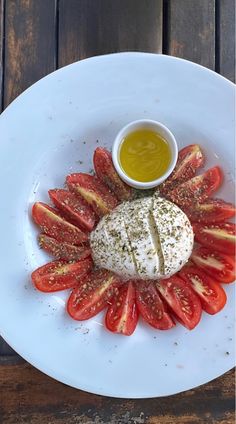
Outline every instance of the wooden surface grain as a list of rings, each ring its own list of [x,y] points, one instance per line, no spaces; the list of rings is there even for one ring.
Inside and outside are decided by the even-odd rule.
[[[101,54],[123,51],[137,50],[141,51],[158,53],[162,52],[162,0],[121,0],[117,1],[107,0],[61,0],[59,12],[59,47],[58,54],[59,66],[63,66],[74,61]]]
[[[217,60],[218,58],[217,67],[217,71],[222,75],[229,79],[233,82],[235,82],[235,35],[236,37],[235,28],[235,13],[236,5],[235,0],[218,0],[217,5],[217,48]]]
[[[235,76],[235,8],[235,0],[0,0],[0,106],[6,107],[16,96],[33,83],[56,68],[90,56],[120,51],[133,50],[170,54],[194,61],[215,70],[234,82]],[[199,388],[177,395],[158,399],[126,400],[97,396],[73,389],[51,379],[28,364],[9,347],[4,341],[0,339],[0,423],[45,424],[69,423],[96,424],[133,424],[212,423],[230,424],[234,422],[234,370]]]
[[[93,395],[64,385],[43,374],[28,364],[17,364],[13,363],[9,365],[0,365],[1,396],[2,412],[2,422],[9,424],[27,423],[34,424],[75,424],[176,424],[211,424],[215,423],[228,424],[234,422],[234,392],[233,387],[234,371],[229,372],[219,379],[193,390],[169,397],[133,400],[129,399],[125,400]]]
[[[171,55],[185,58],[214,70],[215,68],[215,0],[199,0],[195,1],[177,0],[171,0],[168,4],[168,32],[167,36],[168,42],[168,53]]]
[[[6,0],[5,5],[5,41],[4,54],[5,58],[4,69],[4,105],[5,107],[17,96],[29,86],[56,68],[56,0]]]

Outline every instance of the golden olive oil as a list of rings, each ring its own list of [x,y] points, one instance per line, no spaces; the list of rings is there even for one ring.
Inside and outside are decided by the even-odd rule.
[[[119,155],[120,164],[126,175],[135,180],[141,182],[149,182],[159,178],[167,171],[171,160],[171,151],[168,143],[161,135],[154,131],[147,129],[140,129],[129,134],[124,138],[121,144]]]

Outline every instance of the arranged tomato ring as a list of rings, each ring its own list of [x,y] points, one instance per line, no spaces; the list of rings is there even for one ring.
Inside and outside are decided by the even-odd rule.
[[[168,192],[172,190],[178,185],[190,179],[195,176],[197,169],[203,166],[205,161],[204,156],[199,145],[194,143],[193,145],[189,145],[185,147],[179,152],[178,157],[177,163],[174,170],[170,176],[161,186],[161,192],[163,195],[168,194]]]
[[[73,290],[68,300],[67,306],[67,310],[69,314],[73,319],[78,320],[86,320],[96,315],[105,308],[108,304],[110,298],[113,297],[120,283],[116,276],[110,272],[103,269],[102,270],[94,271],[88,275],[83,278],[80,285]]]
[[[221,169],[217,165],[204,173],[189,180],[179,185],[174,189],[167,194],[167,198],[181,207],[186,207],[191,206],[194,202],[199,203],[203,202],[214,193],[217,191],[221,184],[223,178]]]
[[[136,304],[135,299],[135,287],[133,281],[129,281],[121,287],[116,295],[112,300],[108,308],[105,319],[106,326],[110,331],[121,334],[130,336],[134,331],[137,325],[138,319],[138,313]]]
[[[118,205],[118,201],[114,194],[110,190],[107,186],[106,186],[99,180],[95,177],[88,174],[79,173],[73,174],[67,176],[66,180],[69,190],[78,194],[84,198],[84,199],[93,209],[100,217],[109,213]]]
[[[192,266],[185,266],[179,273],[180,277],[186,282],[191,284],[194,291],[198,294],[201,301],[202,307],[207,313],[211,314],[215,314],[219,312],[225,305],[227,300],[226,294],[224,290],[219,283],[205,273],[200,269],[196,267]]]
[[[56,259],[62,259],[68,261],[76,261],[84,259],[91,255],[91,250],[88,245],[73,245],[66,242],[60,242],[54,238],[46,235],[47,234],[40,234],[38,238],[39,246],[54,257]]]
[[[50,199],[59,210],[73,223],[78,226],[83,230],[88,231],[92,231],[95,225],[96,221],[96,216],[92,208],[84,201],[82,197],[79,197],[72,193],[67,190],[60,189],[48,190]]]
[[[80,244],[88,240],[88,236],[83,232],[76,226],[70,223],[63,218],[59,214],[56,210],[45,204],[41,202],[36,202],[33,206],[32,211],[32,215],[34,222],[38,225],[44,233],[56,239],[60,242],[67,242],[73,244]]]
[[[216,223],[226,221],[226,220],[235,216],[236,210],[235,205],[232,204],[220,199],[208,199],[201,203],[194,203],[194,205],[190,205],[186,208],[182,208],[192,222],[197,222],[201,223],[208,224]]]
[[[231,255],[235,255],[236,232],[236,228],[235,224],[231,223],[221,223],[217,224],[208,224],[210,225],[193,224],[193,228],[195,236],[195,240],[204,246],[209,247],[224,253]]]
[[[94,167],[97,177],[112,190],[112,192],[116,194],[117,197],[120,201],[129,200],[133,197],[133,191],[130,186],[129,186],[123,182],[117,173],[114,167],[112,160],[112,156],[110,152],[104,148],[99,147],[95,150],[93,159]]]
[[[154,328],[162,330],[166,330],[171,328],[175,326],[174,320],[171,317],[167,310],[167,306],[161,298],[157,291],[155,282],[151,281],[138,280],[136,284],[136,301],[139,312],[143,319]]]
[[[214,278],[218,281],[224,283],[232,283],[235,279],[235,260],[234,258],[219,252],[203,247],[200,247],[193,250],[191,257],[191,259],[195,264],[201,268],[208,274]]]
[[[54,261],[42,266],[34,271],[31,276],[33,282],[36,288],[41,291],[46,292],[53,292],[70,288],[74,287],[80,283],[82,277],[86,274],[91,270],[93,265],[92,260],[88,258],[84,260],[72,263],[68,263],[62,260],[58,261]]]
[[[179,320],[184,326],[190,330],[196,327],[199,322],[201,317],[202,309],[200,301],[198,297],[193,290],[190,284],[180,278],[176,276],[174,276],[167,279],[158,281],[156,284],[158,289],[162,296],[169,306],[173,312],[177,320]]]
[[[118,175],[113,165],[111,153],[104,148],[99,147],[95,150],[93,159],[96,176],[82,173],[75,173],[67,176],[66,181],[69,190],[61,189],[49,190],[49,196],[56,209],[41,202],[36,202],[32,209],[32,217],[43,233],[38,236],[39,246],[57,259],[39,268],[32,273],[32,281],[37,289],[44,292],[72,289],[67,302],[67,312],[74,320],[88,320],[106,308],[105,323],[107,329],[112,332],[129,336],[134,332],[140,315],[146,323],[158,330],[165,330],[173,328],[176,320],[190,330],[196,327],[201,318],[202,309],[213,315],[220,311],[226,303],[226,294],[220,283],[231,283],[235,278],[235,242],[235,224],[224,221],[235,216],[236,209],[234,205],[223,200],[210,198],[220,186],[223,178],[221,169],[216,166],[196,176],[197,170],[204,165],[205,159],[199,145],[195,144],[183,148],[179,153],[176,166],[172,174],[158,189],[163,197],[177,204],[186,214],[192,224],[196,243],[188,263],[176,274],[169,278],[160,280],[123,280],[112,272],[102,268],[95,268],[92,258],[94,252],[90,247],[91,232],[103,216],[110,213],[122,201],[133,200],[134,190],[125,184]],[[122,227],[122,231],[117,224],[117,230],[111,234],[124,237],[128,229]],[[104,232],[104,239],[111,235]],[[124,247],[119,239],[121,251]],[[100,248],[105,243],[101,240]]]

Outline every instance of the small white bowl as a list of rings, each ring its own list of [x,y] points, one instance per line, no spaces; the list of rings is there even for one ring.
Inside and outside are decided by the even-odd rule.
[[[148,189],[153,188],[159,185],[166,180],[168,176],[172,173],[176,164],[178,156],[178,148],[176,140],[174,136],[170,130],[164,125],[159,122],[152,120],[143,119],[131,122],[121,129],[117,135],[114,141],[112,149],[112,158],[114,166],[121,179],[129,185],[135,188],[142,189]],[[121,166],[119,161],[120,149],[122,143],[125,137],[129,134],[140,129],[148,129],[160,134],[168,143],[171,151],[171,160],[168,168],[166,172],[159,178],[149,182],[140,182],[136,180],[129,177],[123,170]]]

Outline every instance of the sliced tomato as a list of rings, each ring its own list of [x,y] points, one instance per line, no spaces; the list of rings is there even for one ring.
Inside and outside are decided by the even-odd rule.
[[[156,285],[162,296],[169,306],[174,313],[176,317],[184,326],[190,330],[196,327],[199,322],[201,317],[202,309],[200,301],[198,297],[194,292],[190,284],[185,282],[180,278],[176,276],[169,277],[170,278],[158,281]]]
[[[203,225],[194,223],[196,224],[192,224],[195,236],[195,240],[199,243],[205,246],[230,255],[234,255],[235,253],[236,231],[236,227],[234,223],[223,223]]]
[[[107,306],[109,301],[114,294],[117,290],[117,288],[120,284],[120,282],[116,276],[112,273],[104,269],[100,269],[92,272],[83,279],[81,284],[73,290],[68,300],[67,306],[67,310],[69,314],[73,319],[78,320],[86,320],[96,315]]]
[[[48,236],[45,234],[40,234],[38,238],[39,246],[57,259],[62,259],[68,261],[76,261],[84,259],[91,255],[91,251],[88,245],[83,245],[79,246],[70,244],[66,242],[58,242],[55,238]]]
[[[121,334],[129,336],[133,333],[137,325],[138,319],[138,312],[135,300],[135,287],[133,281],[128,281],[123,284],[119,290],[118,294],[113,298],[111,304],[108,308],[105,319],[106,327],[112,332]]]
[[[33,282],[36,288],[41,291],[46,292],[53,292],[62,290],[74,287],[79,284],[81,278],[91,270],[93,265],[92,261],[89,257],[87,259],[72,263],[68,263],[61,260],[57,261],[53,261],[45,265],[40,267],[33,272],[31,276]]]
[[[76,174],[72,174],[67,176],[66,181],[69,189],[83,197],[93,209],[100,217],[110,212],[118,205],[118,201],[114,194],[102,182],[95,177],[88,174],[78,173]]]
[[[67,190],[59,189],[55,189],[53,190],[49,190],[48,192],[51,200],[58,209],[72,222],[81,228],[86,231],[92,231],[95,225],[96,221],[96,216],[92,208],[80,197],[72,193]]]
[[[219,312],[225,306],[227,299],[226,294],[224,290],[221,285],[197,267],[191,266],[186,266],[182,268],[179,274],[182,279],[188,283],[190,283],[192,287],[195,292],[199,297],[201,301],[202,307],[206,312],[213,315]]]
[[[219,188],[222,182],[223,176],[221,169],[217,165],[216,167],[211,168],[204,173],[189,180],[179,185],[173,190],[167,193],[167,198],[181,207],[182,206],[183,208],[193,204],[194,203],[201,203],[205,201],[209,197]]]
[[[155,283],[152,281],[137,280],[136,285],[136,301],[138,309],[141,315],[146,322],[156,329],[165,330],[169,329],[175,326],[175,324],[168,312],[165,304],[159,295],[157,291]]]
[[[196,222],[208,224],[209,223],[215,223],[222,222],[230,218],[235,216],[236,210],[235,205],[228,203],[223,200],[219,199],[207,199],[202,203],[198,203],[188,207],[184,211],[192,222]]]
[[[53,208],[41,202],[37,202],[33,205],[32,212],[32,216],[36,224],[38,224],[44,233],[50,236],[55,238],[59,241],[63,242],[67,242],[73,244],[79,244],[87,241],[89,237],[76,226],[70,223],[60,216],[58,212]]]
[[[231,257],[222,253],[218,252],[205,247],[199,247],[194,249],[191,256],[191,260],[198,266],[204,270],[207,274],[214,278],[218,281],[224,283],[229,283],[235,281],[235,260]]]
[[[178,185],[190,179],[195,176],[197,169],[203,166],[204,162],[204,156],[199,145],[194,143],[193,145],[189,145],[180,150],[178,157],[177,163],[174,170],[170,176],[161,186],[161,193],[164,194],[168,193],[168,191],[172,190]]]
[[[130,187],[122,181],[114,167],[112,159],[112,156],[110,152],[104,148],[99,147],[95,150],[93,159],[94,167],[97,177],[112,190],[120,201],[130,200],[133,196],[133,191],[131,187]]]

